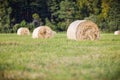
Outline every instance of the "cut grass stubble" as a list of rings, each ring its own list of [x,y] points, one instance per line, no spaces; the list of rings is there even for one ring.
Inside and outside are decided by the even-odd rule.
[[[24,80],[29,79],[34,80],[32,79],[41,80],[62,80],[60,79],[67,80],[119,80],[120,68],[119,69],[120,63],[120,36],[116,36],[112,34],[101,34],[101,39],[97,41],[80,41],[68,40],[66,37],[66,33],[58,33],[54,38],[48,39],[32,39],[31,36],[18,36],[15,34],[0,34],[0,78],[3,79],[13,79],[17,80],[24,79]]]

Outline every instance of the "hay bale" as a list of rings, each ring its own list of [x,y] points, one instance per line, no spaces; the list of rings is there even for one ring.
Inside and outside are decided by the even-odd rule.
[[[28,28],[24,28],[22,27],[17,30],[17,35],[30,35],[30,32]]]
[[[114,35],[120,35],[120,30],[116,31],[115,30]]]
[[[96,40],[100,38],[100,33],[98,28],[96,24],[91,21],[87,20],[79,20],[72,22],[69,26],[67,30],[67,35],[68,39],[77,40]]]
[[[36,28],[33,30],[32,38],[43,38],[41,39],[52,38],[54,36],[53,32],[50,27],[46,26],[40,26]]]
[[[52,37],[54,37],[57,33],[54,31],[52,31]]]

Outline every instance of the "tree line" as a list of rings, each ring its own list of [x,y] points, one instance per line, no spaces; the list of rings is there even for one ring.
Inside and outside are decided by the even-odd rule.
[[[120,3],[119,5],[120,1],[118,0],[0,0],[0,32],[9,33],[16,32],[19,27],[28,27],[31,31],[36,27],[40,26],[41,25],[46,25],[50,26],[53,30],[60,31],[66,31],[70,23],[76,20],[82,20],[84,19],[91,20],[97,24],[101,31],[107,32],[111,32],[120,29]]]

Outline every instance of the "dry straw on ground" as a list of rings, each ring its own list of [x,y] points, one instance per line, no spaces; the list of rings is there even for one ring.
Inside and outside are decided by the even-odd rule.
[[[56,32],[52,31],[52,29],[50,27],[46,26],[40,26],[36,28],[35,28],[32,35],[32,38],[40,38],[44,39],[48,38],[52,38],[55,34],[54,33]]]
[[[115,30],[114,35],[120,35],[120,30],[116,31]]]
[[[97,25],[93,22],[89,20],[78,20],[73,22],[69,25],[69,26],[67,30],[67,35],[68,39],[79,40],[96,40],[100,38],[100,33]]]
[[[17,30],[17,35],[30,35],[30,32],[28,28],[24,28],[22,27]]]

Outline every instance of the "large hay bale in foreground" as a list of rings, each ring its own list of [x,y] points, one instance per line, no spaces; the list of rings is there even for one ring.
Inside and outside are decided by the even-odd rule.
[[[17,30],[17,35],[30,35],[30,32],[28,28],[24,28],[22,27]]]
[[[53,32],[51,28],[47,26],[40,26],[36,28],[35,28],[32,35],[32,38],[43,38],[41,39],[52,38],[54,36]]]
[[[91,21],[87,20],[78,20],[73,22],[69,25],[69,26],[67,30],[67,35],[68,39],[79,40],[96,40],[100,38],[100,33],[97,25]]]
[[[120,35],[120,30],[116,31],[115,30],[114,35]]]

